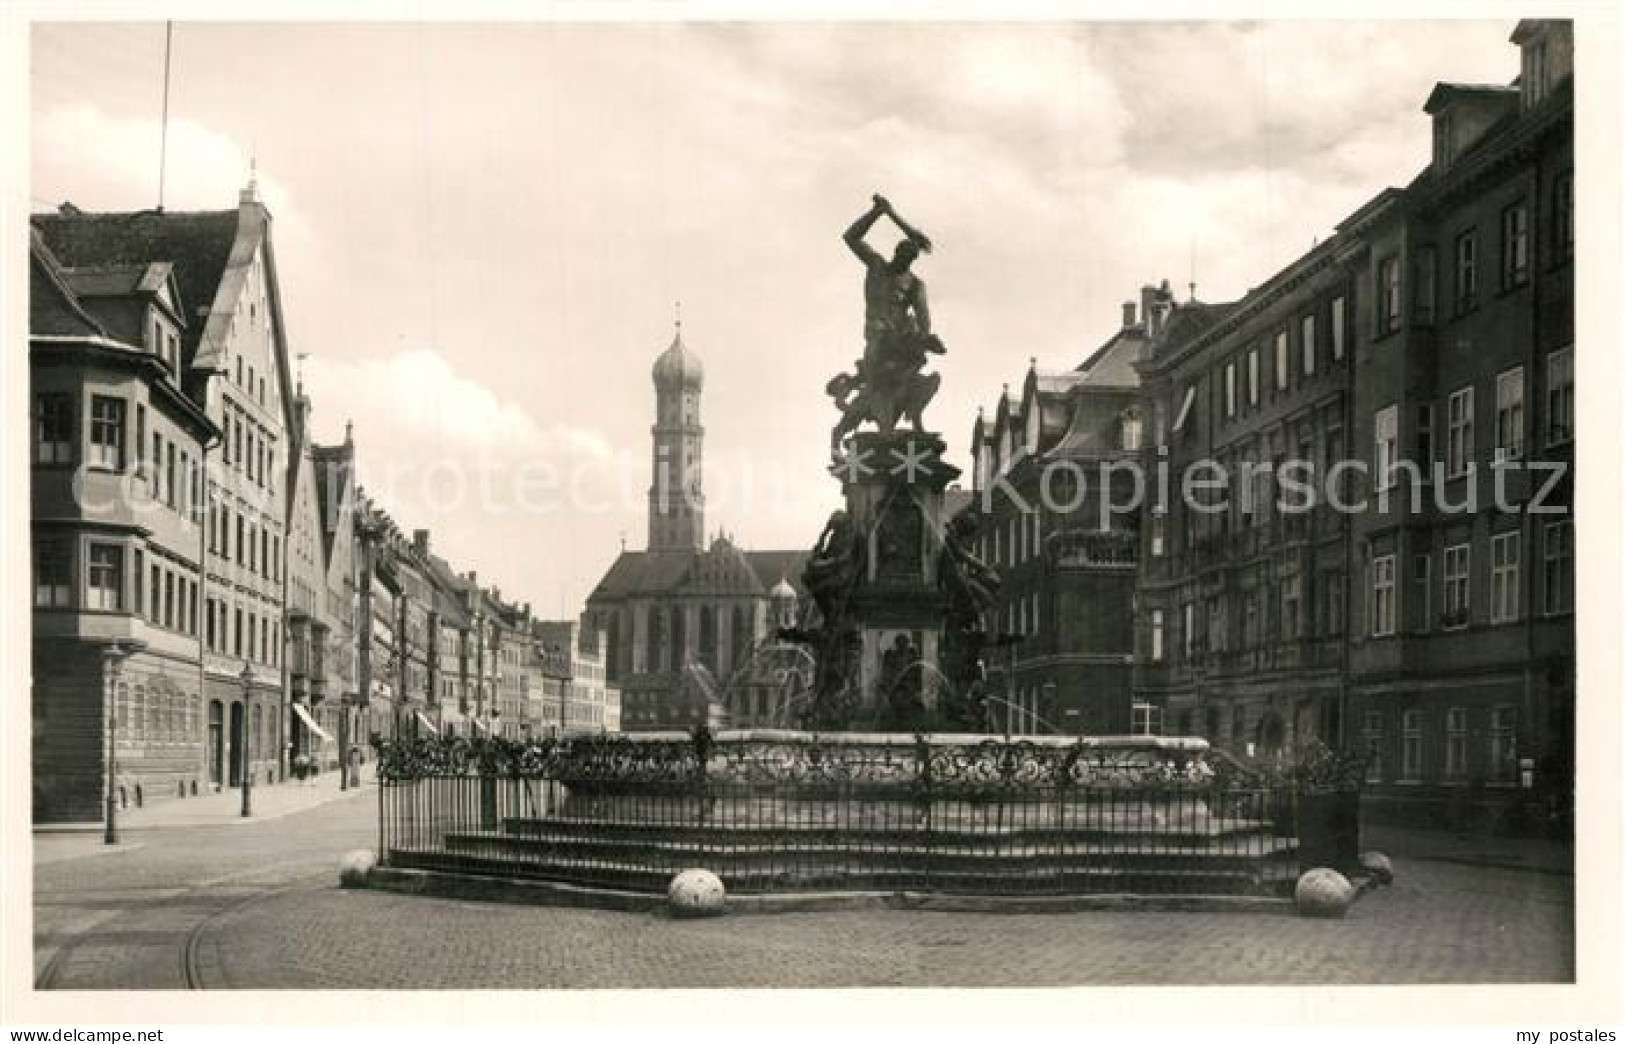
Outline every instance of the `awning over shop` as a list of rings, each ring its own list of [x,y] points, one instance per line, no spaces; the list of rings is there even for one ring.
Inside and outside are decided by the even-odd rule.
[[[309,730],[325,741],[331,742],[333,737],[322,728],[317,723],[303,704],[293,703],[292,705],[298,717]]]
[[[438,735],[440,730],[420,711],[414,711],[415,715],[418,721],[433,734]]]

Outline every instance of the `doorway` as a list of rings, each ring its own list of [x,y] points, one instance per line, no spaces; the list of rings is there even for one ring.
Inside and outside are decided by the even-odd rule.
[[[207,758],[208,779],[215,787],[223,785],[224,745],[223,706],[219,700],[210,701],[208,713]]]
[[[230,786],[237,787],[241,785],[244,716],[242,703],[233,703],[230,710],[229,747],[226,767]]]

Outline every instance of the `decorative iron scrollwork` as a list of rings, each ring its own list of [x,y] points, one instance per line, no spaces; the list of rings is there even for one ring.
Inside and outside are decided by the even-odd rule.
[[[1020,739],[797,733],[715,733],[702,724],[690,736],[620,734],[534,740],[452,737],[376,740],[380,779],[389,782],[457,775],[555,780],[570,785],[796,784],[810,786],[889,786],[951,794],[1046,788],[1193,788],[1225,784],[1202,750],[1141,742],[1080,739],[1068,744]]]

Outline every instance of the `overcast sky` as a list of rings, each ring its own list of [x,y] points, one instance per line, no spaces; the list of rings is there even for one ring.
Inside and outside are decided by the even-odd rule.
[[[256,156],[262,194],[272,210],[286,321],[312,397],[317,439],[335,442],[353,420],[363,475],[404,528],[431,527],[437,551],[545,614],[574,613],[621,546],[644,547],[652,359],[671,341],[674,303],[681,299],[685,342],[705,363],[707,523],[752,548],[808,547],[840,494],[823,469],[833,411],[821,386],[861,352],[861,272],[838,236],[878,190],[937,242],[920,266],[946,346],[942,391],[926,415],[961,465],[975,412],[1028,368],[1069,369],[1112,333],[1141,283],[1170,279],[1182,300],[1193,277],[1203,300],[1228,300],[1267,278],[1384,186],[1405,184],[1426,161],[1429,126],[1419,107],[1436,80],[1507,83],[1518,70],[1509,21],[1360,23],[664,25],[175,25],[166,203],[171,210],[231,208]],[[135,210],[156,204],[163,25],[38,25],[33,36],[33,205]]]

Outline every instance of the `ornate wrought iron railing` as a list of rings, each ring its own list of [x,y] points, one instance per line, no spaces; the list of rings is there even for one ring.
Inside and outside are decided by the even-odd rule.
[[[772,731],[696,732],[597,737],[527,743],[497,739],[425,739],[379,744],[380,859],[390,866],[483,875],[514,876],[646,892],[662,890],[672,874],[694,865],[713,869],[735,893],[832,889],[1026,895],[1114,892],[1280,894],[1297,877],[1301,802],[1292,784],[1240,776],[1225,762],[1208,763],[1201,739],[862,735]]]

